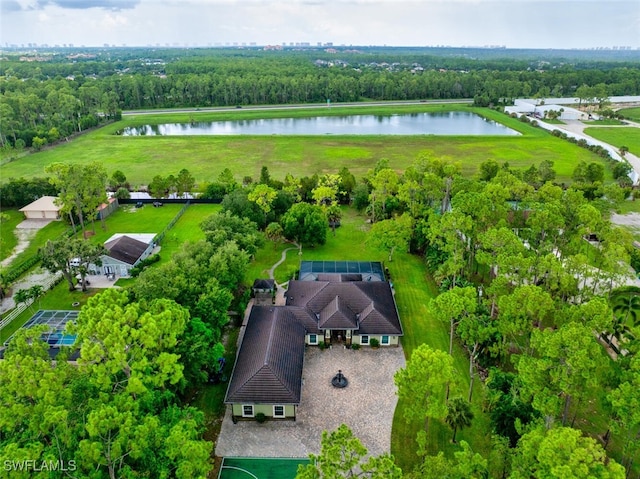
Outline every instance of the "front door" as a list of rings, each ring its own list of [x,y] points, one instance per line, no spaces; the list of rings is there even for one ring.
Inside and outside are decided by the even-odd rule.
[[[344,344],[346,340],[346,335],[344,330],[332,330],[332,343],[340,344]]]

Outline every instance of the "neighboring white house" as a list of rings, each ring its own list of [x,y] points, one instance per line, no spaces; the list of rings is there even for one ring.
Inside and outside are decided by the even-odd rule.
[[[104,247],[108,250],[108,254],[101,256],[102,266],[95,266],[95,273],[116,276],[129,276],[130,270],[140,262],[149,256],[155,246],[154,238],[156,237],[156,233],[151,233],[123,234],[119,233],[115,234],[104,243]]]
[[[58,197],[50,196],[44,196],[18,210],[23,212],[27,219],[48,219],[52,220],[59,219],[61,207],[54,204]]]

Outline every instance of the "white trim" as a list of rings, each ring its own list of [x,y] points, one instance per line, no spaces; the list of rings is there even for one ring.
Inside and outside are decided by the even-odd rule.
[[[243,404],[242,407],[242,417],[246,417],[253,418],[255,414],[254,406],[253,405]],[[251,412],[250,414],[246,414],[245,412],[245,408],[251,408]]]
[[[316,334],[309,334],[309,344],[312,345],[318,345],[318,335]],[[315,342],[313,339],[315,336]]]
[[[286,414],[285,406],[283,405],[273,405],[273,417],[276,418],[285,418]],[[277,415],[276,412],[276,408],[282,408],[282,413],[281,415]]]
[[[370,340],[370,336],[368,335],[361,335],[360,340],[360,344],[363,345],[369,345]],[[365,339],[366,337],[366,341]]]
[[[380,345],[389,345],[390,343],[390,336],[388,335],[381,335]],[[385,339],[386,337],[386,343],[385,341],[384,337]]]

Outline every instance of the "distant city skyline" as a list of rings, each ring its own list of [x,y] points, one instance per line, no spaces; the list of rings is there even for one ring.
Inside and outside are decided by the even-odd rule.
[[[97,46],[233,46],[268,45],[427,46],[580,49],[603,48],[640,48],[640,1],[636,0],[397,0],[61,0],[0,0],[0,45]]]

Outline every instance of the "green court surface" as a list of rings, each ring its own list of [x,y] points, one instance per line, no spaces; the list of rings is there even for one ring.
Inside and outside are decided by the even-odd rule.
[[[308,459],[300,458],[229,458],[225,457],[223,459],[218,479],[295,479],[297,472],[298,464],[308,464]]]

